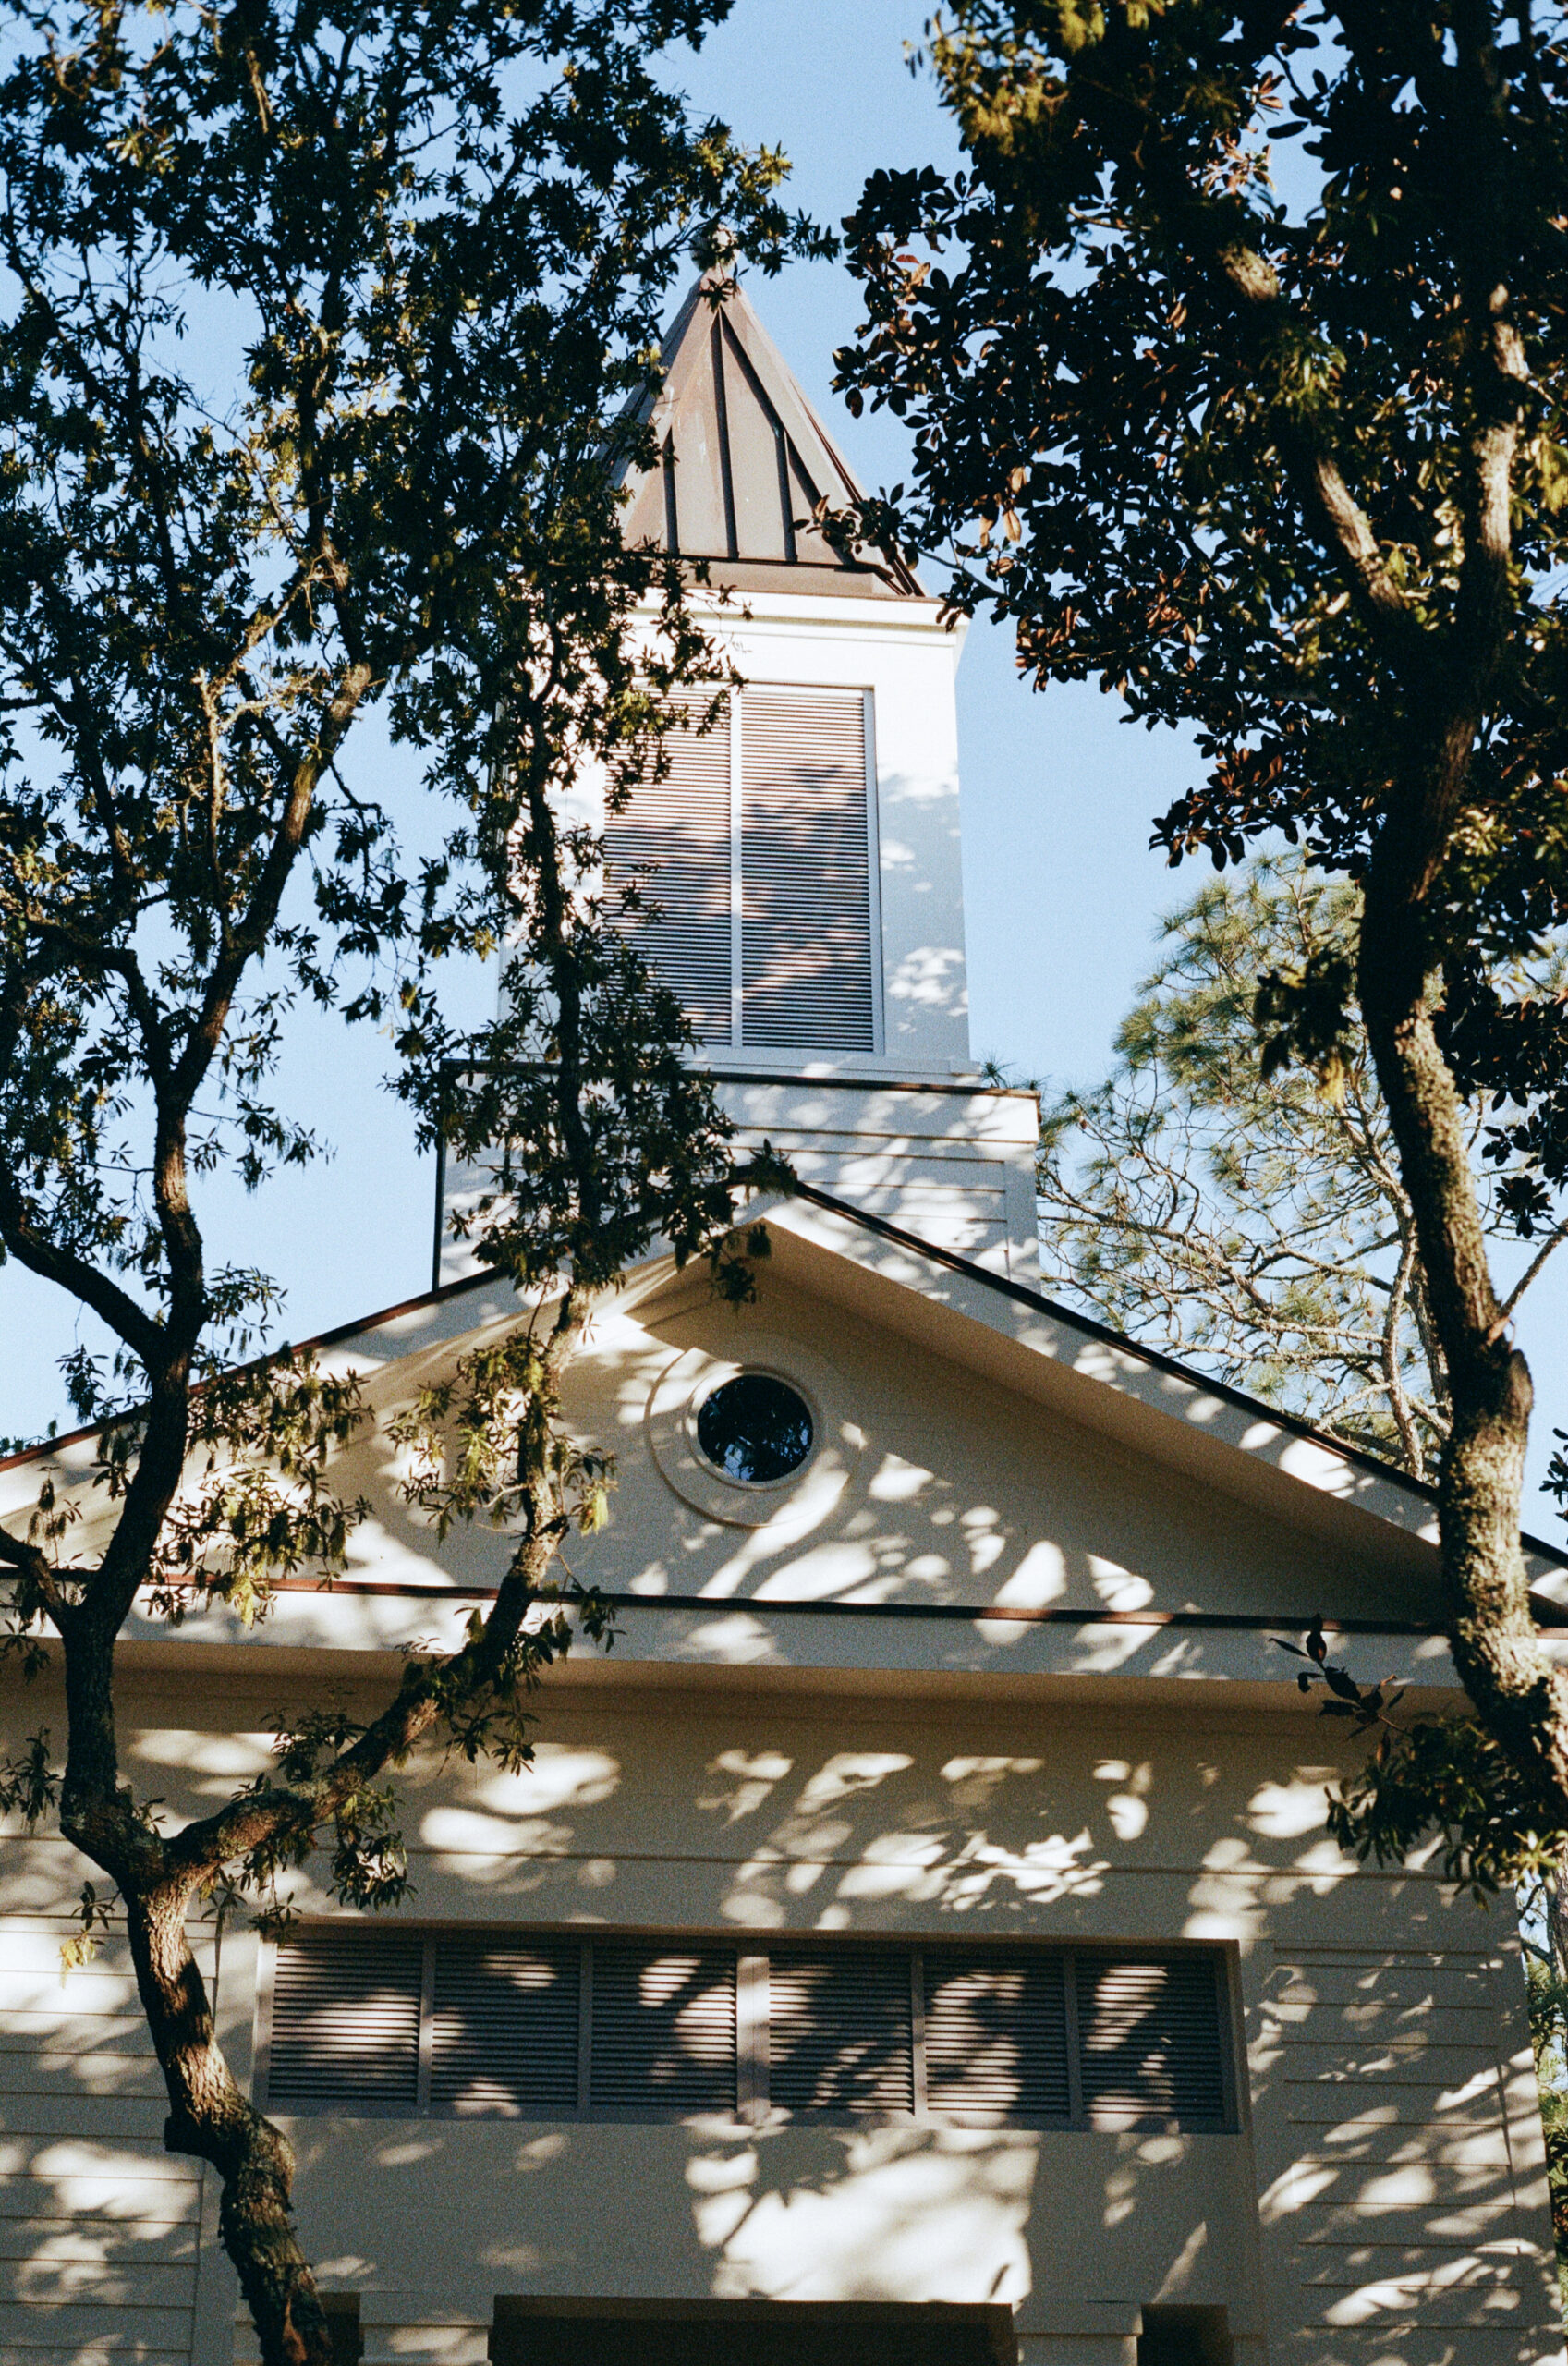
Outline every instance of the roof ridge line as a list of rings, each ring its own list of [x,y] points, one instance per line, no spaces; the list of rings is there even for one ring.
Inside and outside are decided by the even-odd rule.
[[[297,1341],[284,1341],[271,1350],[224,1370],[221,1377],[226,1378],[264,1367],[286,1355],[319,1350],[424,1308],[450,1300],[485,1282],[504,1280],[497,1272],[488,1269],[433,1287],[407,1299]],[[140,1409],[140,1401],[113,1416],[40,1440],[14,1454],[0,1457],[0,1473],[48,1456],[64,1447],[98,1436],[116,1422],[132,1417]],[[193,1384],[191,1395],[197,1395],[210,1384],[203,1380]]]

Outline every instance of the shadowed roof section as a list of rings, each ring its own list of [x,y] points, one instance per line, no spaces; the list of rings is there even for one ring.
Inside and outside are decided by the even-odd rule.
[[[712,583],[740,591],[782,590],[886,600],[926,597],[916,577],[899,564],[847,562],[833,550],[812,517],[821,500],[837,508],[860,491],[739,285],[709,274],[692,287],[663,344],[663,385],[645,397],[633,418],[652,421],[661,462],[651,472],[620,470],[633,494],[625,516],[626,538],[708,562]]]

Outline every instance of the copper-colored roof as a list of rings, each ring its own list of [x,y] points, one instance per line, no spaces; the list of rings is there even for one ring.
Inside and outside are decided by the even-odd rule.
[[[820,499],[836,508],[859,494],[859,488],[737,283],[709,274],[692,288],[663,343],[662,386],[645,399],[638,416],[652,421],[662,464],[651,471],[625,471],[633,493],[624,518],[626,538],[709,562],[711,582],[740,591],[776,589],[885,599],[925,596],[917,579],[903,567],[845,561],[832,549],[811,516]]]

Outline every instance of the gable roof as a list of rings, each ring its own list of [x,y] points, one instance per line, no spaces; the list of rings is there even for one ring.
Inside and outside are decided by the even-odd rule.
[[[759,1200],[737,1222],[766,1218],[774,1235],[776,1266],[826,1299],[982,1373],[1060,1416],[1368,1564],[1376,1560],[1418,1582],[1435,1577],[1436,1499],[1433,1488],[1335,1440],[1307,1422],[1252,1398],[971,1260],[798,1180],[792,1191]],[[481,1271],[298,1344],[348,1364],[368,1356],[380,1375],[373,1394],[398,1393],[393,1366],[456,1356],[475,1334],[515,1320],[518,1303],[505,1278]],[[1546,1625],[1568,1624],[1568,1551],[1527,1534],[1524,1539],[1538,1618]],[[71,1480],[88,1476],[84,1449],[98,1433],[90,1426],[0,1460],[0,1474],[61,1457]],[[661,1296],[677,1277],[673,1257],[656,1253],[627,1277],[615,1300],[626,1313]]]
[[[711,582],[730,589],[797,591],[876,599],[926,596],[915,577],[903,566],[848,562],[834,552],[812,518],[819,501],[837,507],[861,491],[739,285],[732,278],[707,273],[687,295],[663,343],[662,386],[648,393],[629,415],[639,422],[651,420],[662,460],[652,472],[633,471],[623,462],[616,479],[632,489],[623,526],[626,538],[708,563]]]
[[[1437,1488],[1333,1437],[1320,1428],[1212,1378],[1020,1283],[798,1180],[791,1193],[766,1209],[770,1227],[832,1252],[859,1279],[833,1293],[890,1327],[918,1336],[1051,1406],[1064,1416],[1296,1527],[1428,1574],[1437,1536]],[[1525,1532],[1522,1540],[1543,1623],[1568,1625],[1568,1549]],[[848,1250],[851,1231],[872,1237],[884,1253]],[[991,1335],[989,1348],[975,1340],[976,1328]],[[900,1312],[900,1297],[922,1311]]]

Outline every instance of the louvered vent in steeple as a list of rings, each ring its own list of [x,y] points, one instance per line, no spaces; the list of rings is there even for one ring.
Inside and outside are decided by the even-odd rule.
[[[730,719],[727,711],[706,736],[688,728],[670,734],[666,776],[636,787],[619,813],[609,818],[604,834],[607,878],[611,890],[635,883],[642,907],[628,923],[647,961],[680,1000],[698,1040],[729,1042],[733,1031],[732,758]]]
[[[876,1051],[878,970],[868,753],[869,698],[858,689],[755,685],[732,697],[726,715],[711,734],[672,733],[667,776],[638,789],[604,831],[611,889],[636,879],[643,909],[626,921],[654,970],[678,995],[699,1042],[842,1055]]]
[[[873,994],[864,698],[857,692],[757,688],[747,690],[742,702],[742,1043],[762,1046],[810,1046],[868,1053],[873,1050]]]

